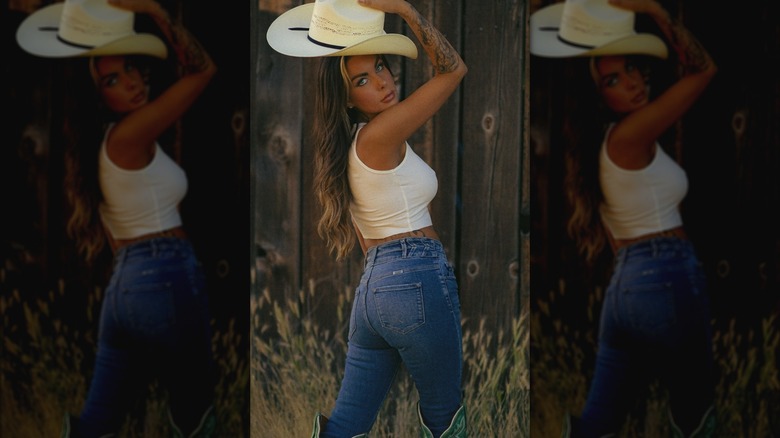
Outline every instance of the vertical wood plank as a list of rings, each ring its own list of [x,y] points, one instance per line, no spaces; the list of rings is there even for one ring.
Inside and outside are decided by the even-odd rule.
[[[463,130],[462,194],[463,206],[459,264],[464,314],[475,318],[486,314],[490,327],[504,327],[519,310],[518,279],[511,269],[519,261],[519,170],[521,165],[523,68],[521,55],[524,44],[524,30],[521,12],[523,3],[519,1],[497,1],[465,4],[465,59],[470,67],[463,93]]]
[[[457,258],[457,248],[456,243],[458,214],[458,167],[461,144],[459,136],[460,118],[461,88],[459,88],[440,109],[435,116],[417,131],[409,141],[414,150],[436,171],[439,184],[438,192],[432,203],[432,219],[449,258],[453,263]],[[442,33],[456,50],[462,54],[462,3],[454,0],[430,0],[426,2],[415,3],[415,7]],[[417,60],[405,60],[406,67],[403,85],[406,96],[433,76],[432,64],[412,33],[407,27],[405,31],[418,47],[419,55]]]
[[[268,288],[273,298],[279,300],[291,298],[300,286],[300,235],[301,173],[302,103],[305,90],[301,87],[303,72],[301,60],[281,55],[271,49],[267,42],[265,31],[271,23],[280,13],[275,2],[260,0],[256,24],[259,30],[255,35],[256,57],[252,66],[254,86],[252,113],[252,139],[253,147],[252,164],[254,244],[256,251],[256,285],[260,290]]]

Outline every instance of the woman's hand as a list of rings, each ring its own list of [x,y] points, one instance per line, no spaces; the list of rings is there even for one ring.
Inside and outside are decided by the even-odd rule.
[[[609,0],[609,5],[639,13],[645,13],[651,15],[665,14],[667,12],[654,0]]]
[[[166,9],[154,0],[107,0],[114,6],[137,13],[145,14],[152,18],[176,53],[183,75],[156,98],[140,108],[127,115],[112,129],[109,141],[109,148],[124,150],[151,148],[157,138],[188,110],[210,81],[216,71],[216,67],[208,54],[198,42],[180,22],[171,19]]]
[[[389,13],[399,14],[405,11],[409,7],[409,3],[404,0],[358,0],[358,4],[367,7]]]
[[[159,15],[162,11],[161,7],[155,0],[108,0],[109,4],[118,8],[138,13],[153,15]]]
[[[358,0],[358,4],[399,15],[409,27],[426,53],[433,66],[434,75],[406,98],[394,106],[380,113],[362,129],[358,138],[358,155],[361,156],[361,150],[374,157],[397,157],[400,149],[402,155],[407,139],[439,110],[457,88],[467,71],[467,67],[457,52],[442,34],[408,2],[403,0]],[[394,166],[399,163],[388,159]]]

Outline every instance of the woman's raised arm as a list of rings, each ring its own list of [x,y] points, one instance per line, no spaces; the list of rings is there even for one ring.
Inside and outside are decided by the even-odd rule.
[[[402,0],[358,0],[361,5],[381,10],[387,13],[394,13],[402,17],[415,35],[432,63],[435,75],[398,104],[378,115],[361,131],[359,141],[378,149],[398,147],[435,114],[457,88],[467,71],[467,67],[457,52],[442,34],[409,3]]]
[[[612,133],[610,141],[652,145],[660,135],[687,112],[705,89],[718,69],[715,63],[699,41],[680,23],[673,19],[665,9],[654,0],[610,0],[611,5],[647,14],[654,19],[677,55],[682,72],[680,79],[663,92],[660,96],[643,108],[627,116]]]
[[[180,78],[154,100],[138,110],[126,116],[111,132],[112,147],[143,147],[151,144],[167,129],[188,110],[210,81],[216,71],[216,67],[211,58],[192,34],[178,22],[171,19],[166,10],[153,0],[109,0],[112,5],[138,13],[147,14],[153,19],[175,51],[182,73]]]

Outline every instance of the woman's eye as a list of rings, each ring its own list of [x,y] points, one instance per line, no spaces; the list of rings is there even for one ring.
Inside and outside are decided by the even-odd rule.
[[[365,78],[361,78],[356,82],[356,86],[362,86],[366,84],[367,83],[367,79]]]
[[[117,82],[117,78],[113,76],[105,79],[104,78],[103,85],[105,87],[109,87],[114,86]]]
[[[376,71],[379,72],[383,70],[384,69],[384,65],[382,63],[378,63],[376,67]]]

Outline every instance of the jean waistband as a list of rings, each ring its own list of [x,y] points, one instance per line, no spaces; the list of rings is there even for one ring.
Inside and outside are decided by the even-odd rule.
[[[624,260],[630,257],[658,255],[658,254],[674,252],[679,253],[687,253],[694,254],[694,249],[692,243],[688,240],[675,237],[662,236],[640,241],[636,243],[618,249],[617,255],[617,259]]]
[[[444,249],[442,243],[438,240],[425,237],[408,237],[390,241],[373,247],[369,248],[366,255],[366,264],[373,264],[387,260],[401,258],[426,257],[435,257],[444,255]]]
[[[194,251],[189,240],[173,237],[158,237],[144,240],[124,246],[118,249],[115,255],[115,259],[120,260],[125,260],[131,257],[145,257],[154,256],[159,254],[175,252],[180,253],[188,253]]]

